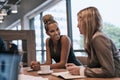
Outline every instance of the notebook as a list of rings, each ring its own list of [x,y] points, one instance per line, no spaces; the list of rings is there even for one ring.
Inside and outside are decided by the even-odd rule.
[[[0,80],[18,80],[18,75],[19,71],[18,67],[19,69],[19,63],[21,59],[21,56],[18,54],[11,53],[7,52],[0,52]]]
[[[83,78],[87,78],[84,76],[76,75],[72,75],[67,71],[63,71],[65,72],[58,72],[54,73],[56,72],[52,73],[52,75],[63,78],[64,79],[70,79]]]

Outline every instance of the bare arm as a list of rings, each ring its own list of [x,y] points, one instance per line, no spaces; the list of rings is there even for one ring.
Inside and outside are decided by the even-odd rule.
[[[48,65],[52,64],[52,61],[50,53],[49,42],[49,38],[47,38],[46,41],[46,60],[45,64],[50,64]]]
[[[50,65],[52,69],[53,68],[65,68],[65,64],[67,63],[69,53],[71,44],[69,37],[65,36],[63,36],[61,40],[61,45],[62,43],[61,50],[61,55],[60,62],[53,64]]]
[[[31,63],[31,68],[34,70],[39,70],[41,64],[42,65],[48,65],[52,64],[52,61],[50,53],[49,44],[49,38],[47,38],[46,41],[46,62],[43,64],[38,63],[40,64],[37,63],[39,62],[33,61]],[[38,66],[39,66],[39,67],[38,68]]]

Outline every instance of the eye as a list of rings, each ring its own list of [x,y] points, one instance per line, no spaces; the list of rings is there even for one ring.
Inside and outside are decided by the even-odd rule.
[[[54,30],[51,30],[50,33],[54,32]]]
[[[59,28],[55,29],[58,31],[59,31]]]

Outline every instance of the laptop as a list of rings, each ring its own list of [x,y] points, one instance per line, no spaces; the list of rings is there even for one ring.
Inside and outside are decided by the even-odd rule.
[[[0,80],[18,80],[19,68],[19,63],[21,59],[21,56],[19,54],[15,54],[10,52],[0,52]]]

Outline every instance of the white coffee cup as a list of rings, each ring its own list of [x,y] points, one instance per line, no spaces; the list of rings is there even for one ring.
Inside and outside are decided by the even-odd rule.
[[[40,66],[41,72],[45,73],[48,73],[50,70],[50,65],[42,65]]]

